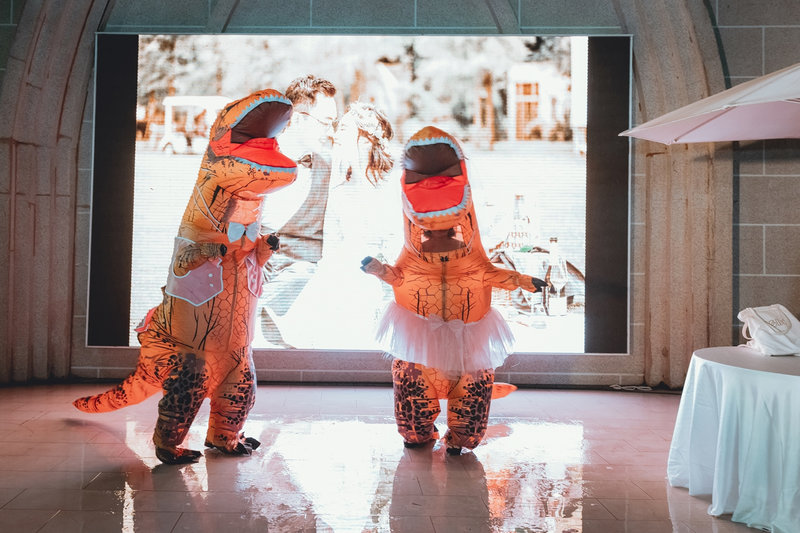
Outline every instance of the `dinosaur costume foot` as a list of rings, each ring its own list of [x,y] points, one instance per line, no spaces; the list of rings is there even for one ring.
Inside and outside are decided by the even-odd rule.
[[[405,448],[412,449],[416,449],[424,447],[432,442],[433,442],[434,439],[433,439],[423,442],[408,442],[404,441],[403,444]]]
[[[209,441],[205,441],[205,446],[209,448],[214,448],[226,454],[233,455],[251,455],[252,451],[256,450],[261,444],[257,439],[250,437],[246,437],[239,441],[233,449],[228,449],[223,445],[216,445]]]
[[[156,457],[164,463],[167,464],[184,464],[196,462],[203,454],[199,451],[182,448],[169,449],[156,447]]]
[[[405,448],[412,449],[416,449],[424,447],[434,442],[439,439],[439,434],[438,429],[434,425],[434,430],[431,438],[425,441],[419,442],[412,442],[404,441],[403,444]]]
[[[245,445],[249,446],[252,450],[256,450],[260,445],[262,443],[256,439],[251,437],[247,437],[244,439]]]

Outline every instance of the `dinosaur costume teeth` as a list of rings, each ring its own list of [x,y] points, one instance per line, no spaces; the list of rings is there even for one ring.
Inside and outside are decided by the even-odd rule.
[[[268,88],[227,105],[212,125],[209,143],[190,199],[181,220],[161,304],[151,310],[137,329],[141,347],[136,371],[120,384],[102,394],[80,398],[73,402],[78,409],[93,413],[110,411],[140,402],[157,392],[162,391],[154,437],[157,458],[166,463],[196,462],[202,453],[180,447],[205,397],[212,403],[205,445],[233,454],[248,454],[258,446],[258,441],[244,436],[241,430],[255,399],[256,385],[251,345],[255,324],[255,312],[263,281],[262,268],[277,247],[277,237],[258,233],[263,197],[295,181],[296,164],[281,153],[274,137],[284,128],[292,114],[292,103],[281,93]]]
[[[545,285],[543,281],[491,264],[481,243],[463,151],[455,138],[438,128],[427,126],[412,136],[405,147],[402,197],[405,237],[404,246],[395,264],[389,265],[367,257],[362,263],[362,269],[392,286],[395,297],[379,324],[378,339],[385,351],[394,358],[392,368],[395,398],[395,416],[399,432],[408,446],[414,447],[438,438],[434,422],[440,411],[439,399],[447,399],[448,427],[444,440],[449,453],[460,453],[463,448],[471,449],[479,444],[486,430],[491,398],[505,396],[517,388],[511,384],[494,384],[494,369],[503,364],[513,345],[513,334],[501,315],[491,307],[492,288],[511,290],[521,287],[532,292]]]

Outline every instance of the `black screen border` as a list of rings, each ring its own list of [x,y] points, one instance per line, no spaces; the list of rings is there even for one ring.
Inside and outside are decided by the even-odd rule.
[[[586,209],[586,296],[584,353],[599,354],[629,353],[629,167],[629,140],[617,134],[629,127],[630,119],[632,62],[631,58],[632,36],[588,36],[587,188]],[[130,317],[131,273],[133,222],[136,103],[139,35],[117,34],[97,34],[96,46],[93,179],[87,342],[88,346],[128,346]]]

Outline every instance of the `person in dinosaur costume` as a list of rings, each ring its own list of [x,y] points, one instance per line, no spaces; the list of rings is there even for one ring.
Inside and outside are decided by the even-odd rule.
[[[439,438],[434,422],[440,412],[439,399],[447,399],[447,431],[444,437],[447,453],[456,455],[479,444],[486,430],[491,398],[506,395],[516,387],[503,383],[502,390],[493,391],[494,370],[504,362],[513,345],[513,334],[499,312],[491,307],[492,287],[511,290],[519,287],[534,292],[546,286],[545,281],[491,264],[481,243],[463,151],[456,139],[438,128],[428,126],[413,135],[407,143],[403,154],[402,199],[405,242],[401,253],[393,267],[368,256],[362,262],[362,270],[379,278],[393,287],[395,301],[389,304],[378,327],[378,338],[387,354],[394,357],[392,365],[396,422],[406,447],[418,447]]]
[[[205,445],[232,454],[248,454],[259,446],[258,440],[245,437],[241,430],[255,399],[256,384],[251,344],[255,326],[255,313],[264,278],[262,268],[279,245],[278,236],[260,234],[261,209],[265,195],[292,183],[296,175],[296,164],[280,152],[275,137],[285,126],[292,115],[292,104],[282,93],[268,88],[231,103],[221,111],[210,131],[210,141],[178,231],[162,302],[149,312],[136,331],[141,345],[137,368],[125,381],[103,393],[74,400],[75,407],[86,412],[106,412],[140,402],[159,391],[163,392],[153,439],[157,456],[163,463],[185,463],[197,461],[201,452],[180,447],[205,397],[210,399],[210,414]]]

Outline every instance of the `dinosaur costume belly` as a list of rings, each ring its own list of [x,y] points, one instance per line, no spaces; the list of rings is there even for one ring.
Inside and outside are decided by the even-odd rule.
[[[180,263],[182,255],[198,242],[214,242],[227,248],[226,255],[203,262],[197,267],[179,275],[173,270],[169,272],[162,305],[157,308],[152,318],[152,324],[161,334],[186,344],[196,350],[217,352],[249,346],[253,339],[255,314],[264,279],[262,268],[269,256],[263,251],[259,252],[257,233],[260,215],[260,200],[245,201],[227,198],[223,189],[213,200],[238,207],[240,220],[251,221],[250,238],[243,222],[235,223],[236,232],[199,231],[194,225],[182,225],[176,240],[173,263]],[[183,221],[192,220],[195,213],[187,209]],[[193,207],[206,205],[206,201],[198,201]],[[204,194],[202,190],[195,189],[195,197]],[[242,234],[238,235],[239,228],[244,228]]]
[[[390,304],[379,325],[378,338],[385,351],[400,359],[436,368],[443,374],[452,378],[500,366],[512,348],[514,339],[509,327],[498,312],[491,308],[491,287],[485,281],[491,265],[474,254],[467,254],[465,248],[457,251],[413,254],[404,249],[394,267],[403,272],[403,282],[394,288],[395,302]]]
[[[206,445],[229,453],[248,454],[260,444],[255,439],[245,438],[241,430],[255,399],[255,380],[251,344],[255,322],[255,311],[263,280],[262,268],[279,244],[276,236],[259,234],[263,196],[295,181],[296,164],[281,154],[274,138],[291,118],[292,103],[278,91],[263,90],[228,105],[220,113],[211,130],[211,139],[178,231],[161,304],[150,311],[137,329],[141,346],[137,368],[124,382],[104,393],[75,400],[74,405],[85,412],[105,412],[137,403],[161,390],[163,394],[153,439],[159,459],[169,464],[196,461],[201,452],[180,448],[203,401],[209,397],[211,405]]]
[[[394,287],[395,302],[389,306],[379,325],[377,338],[386,352],[395,358],[392,367],[395,398],[395,419],[406,446],[416,447],[439,437],[434,422],[439,413],[439,399],[447,399],[448,429],[444,439],[449,453],[459,454],[463,448],[471,449],[479,444],[486,430],[491,399],[507,393],[515,387],[504,384],[502,393],[494,391],[494,369],[502,364],[512,349],[513,336],[504,319],[491,306],[492,288],[537,290],[545,282],[491,264],[481,243],[463,154],[457,140],[436,127],[426,127],[413,135],[405,147],[403,181],[404,247],[394,265],[384,264],[370,257],[362,261],[362,269]]]

